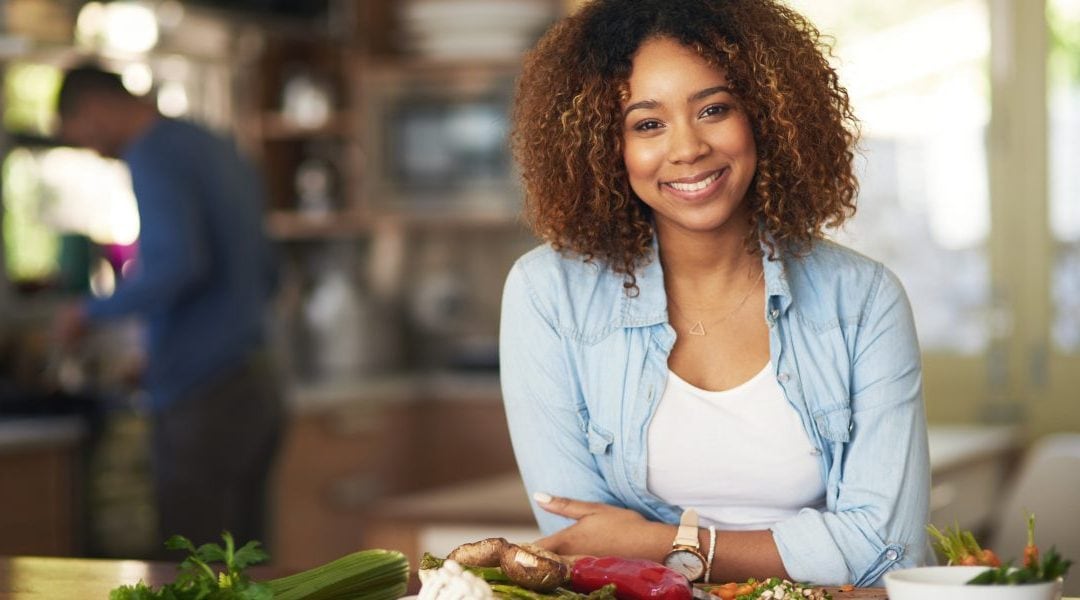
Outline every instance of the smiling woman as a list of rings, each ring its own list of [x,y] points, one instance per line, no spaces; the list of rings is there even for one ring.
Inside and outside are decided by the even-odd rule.
[[[521,258],[510,272],[504,291],[500,349],[503,391],[515,454],[545,537],[537,544],[563,554],[619,555],[660,561],[696,580],[727,581],[780,576],[831,584],[875,585],[891,569],[923,562],[929,473],[918,344],[907,299],[896,277],[880,264],[824,239],[823,231],[853,214],[856,186],[852,166],[856,122],[815,28],[781,3],[764,0],[595,0],[552,28],[527,57],[514,108],[514,148],[525,181],[527,214],[535,232],[548,243]]]
[[[733,220],[729,217],[748,211],[742,201],[754,175],[756,166],[756,147],[748,119],[737,103],[724,73],[695,52],[670,38],[655,38],[645,42],[635,55],[628,90],[627,106],[624,110],[623,154],[630,186],[639,199],[651,208],[657,228],[679,228],[691,231],[705,231],[734,227],[741,240],[752,225],[746,217]],[[686,66],[672,72],[673,63]]]

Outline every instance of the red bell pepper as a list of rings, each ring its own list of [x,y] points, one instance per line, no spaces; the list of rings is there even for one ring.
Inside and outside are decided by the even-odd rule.
[[[616,597],[620,600],[691,600],[692,596],[691,584],[684,576],[658,563],[649,560],[613,557],[582,557],[574,563],[571,575],[571,588],[580,593],[589,593],[608,584],[614,584],[616,588]]]

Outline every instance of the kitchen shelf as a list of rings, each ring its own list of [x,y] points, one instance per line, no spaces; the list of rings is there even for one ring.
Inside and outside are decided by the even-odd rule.
[[[356,211],[342,211],[323,214],[311,214],[288,210],[273,210],[266,214],[266,228],[272,238],[280,240],[295,240],[357,237],[371,234],[379,230],[402,228],[417,230],[450,229],[500,229],[525,227],[518,214],[508,211],[439,211],[391,213],[387,212],[371,213]]]
[[[402,212],[398,213],[384,212],[376,213],[373,219],[376,227],[382,227],[399,225],[412,229],[483,229],[492,228],[525,227],[520,217],[516,212],[506,211],[465,210],[441,210]]]
[[[334,238],[346,238],[359,236],[369,233],[372,228],[372,220],[367,216],[357,211],[346,211],[321,214],[312,214],[289,210],[274,210],[267,213],[265,223],[268,234],[273,238],[279,240],[308,240]]]
[[[338,137],[343,138],[350,136],[353,125],[353,113],[349,111],[339,111],[332,114],[325,123],[313,127],[295,123],[282,113],[274,111],[269,111],[262,114],[258,123],[258,129],[261,133],[262,139],[266,141],[285,141],[306,140],[316,138]]]

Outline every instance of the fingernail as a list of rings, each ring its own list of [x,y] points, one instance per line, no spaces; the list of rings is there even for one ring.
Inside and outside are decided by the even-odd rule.
[[[537,502],[541,504],[547,504],[552,502],[553,498],[552,496],[546,493],[542,492],[535,492],[533,495],[533,499]]]

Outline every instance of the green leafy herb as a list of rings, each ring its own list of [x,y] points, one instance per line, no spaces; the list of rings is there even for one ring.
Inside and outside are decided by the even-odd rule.
[[[1039,548],[1035,543],[1035,514],[1026,512],[1027,534],[1027,543],[1023,552],[1023,564],[1019,567],[1013,567],[1011,562],[1004,565],[995,565],[966,583],[974,585],[1015,585],[1053,581],[1066,574],[1072,562],[1060,556],[1054,547],[1040,558]]]
[[[971,585],[1015,585],[1053,581],[1065,575],[1072,564],[1071,560],[1065,559],[1058,554],[1055,548],[1051,548],[1041,559],[1032,565],[1027,565],[1017,568],[1012,566],[1011,562],[997,568],[993,568],[983,572],[967,583]]]
[[[109,600],[272,600],[273,593],[268,585],[251,581],[243,571],[249,566],[265,561],[268,557],[257,541],[250,541],[238,550],[230,533],[223,532],[224,547],[210,542],[196,548],[192,542],[183,536],[175,535],[166,541],[165,546],[170,549],[187,551],[190,555],[180,563],[180,571],[175,581],[155,591],[144,583],[116,588],[110,592]],[[211,563],[224,563],[224,568],[219,571],[212,567]]]

